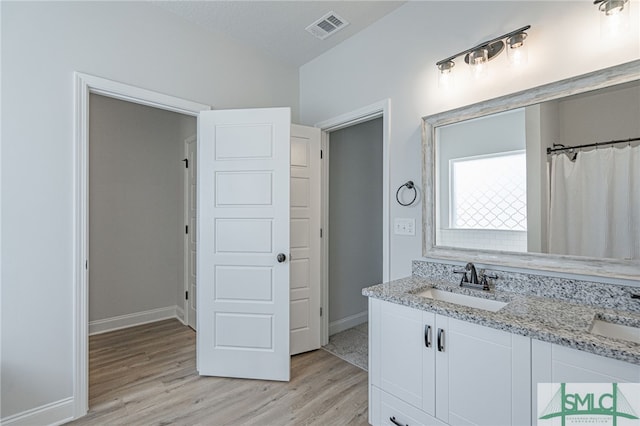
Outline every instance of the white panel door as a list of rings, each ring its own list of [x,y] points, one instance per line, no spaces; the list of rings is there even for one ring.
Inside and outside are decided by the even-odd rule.
[[[191,328],[196,329],[196,235],[197,231],[196,224],[196,190],[197,164],[196,138],[192,137],[185,141],[186,178],[185,179],[185,214],[186,222],[185,249],[186,253],[185,266],[185,270],[187,290],[186,322]]]
[[[198,298],[197,367],[200,375],[207,375],[288,381],[290,376],[289,313],[289,281],[290,127],[290,108],[244,110],[208,111],[200,113],[198,121],[198,221],[197,256]]]
[[[291,125],[291,159],[290,180],[291,184],[290,207],[291,222],[290,231],[291,260],[290,269],[290,305],[291,355],[297,354],[320,348],[321,344],[320,331],[320,258],[321,249],[320,228],[320,199],[321,187],[320,164],[320,129],[297,125]]]

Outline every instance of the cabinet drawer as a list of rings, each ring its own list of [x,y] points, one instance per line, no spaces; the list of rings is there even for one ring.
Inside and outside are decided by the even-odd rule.
[[[431,425],[438,426],[445,426],[443,423],[411,405],[373,386],[372,392],[373,396],[371,403],[378,403],[379,408],[374,410],[376,418],[371,419],[374,426],[380,425],[389,426],[395,426],[400,425],[405,426]],[[395,419],[395,423],[390,419]]]

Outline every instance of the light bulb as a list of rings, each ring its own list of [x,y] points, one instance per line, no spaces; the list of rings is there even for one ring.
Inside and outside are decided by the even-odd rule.
[[[439,70],[438,82],[439,88],[447,89],[453,87],[454,81],[453,67],[456,65],[453,61],[447,61],[437,65]]]
[[[507,52],[509,60],[511,65],[519,67],[527,64],[528,60],[528,46],[524,42],[528,34],[524,33],[519,33],[511,37],[507,41]]]
[[[603,5],[605,15],[609,16],[617,14],[622,12],[624,8],[624,5],[625,1],[621,0],[608,0],[610,1],[606,1]]]
[[[601,12],[600,24],[601,28],[601,38],[605,39],[612,39],[617,37],[624,33],[629,26],[630,14],[630,2],[627,0],[606,0],[600,3],[599,8]]]
[[[488,48],[481,48],[468,54],[468,62],[470,66],[472,75],[476,79],[485,78],[488,74]]]

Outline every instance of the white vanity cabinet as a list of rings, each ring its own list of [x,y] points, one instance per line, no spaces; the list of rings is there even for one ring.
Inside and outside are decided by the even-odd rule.
[[[454,424],[503,425],[530,423],[531,413],[530,339],[524,337],[392,303],[370,298],[369,304],[370,338],[370,422],[374,425]]]

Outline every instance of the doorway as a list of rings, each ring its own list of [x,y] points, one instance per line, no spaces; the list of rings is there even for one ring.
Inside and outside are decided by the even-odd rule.
[[[183,264],[188,246],[183,245],[186,219],[184,205],[188,194],[184,193],[183,177],[185,140],[192,140],[195,147],[196,118],[191,116],[91,93],[89,97],[89,140],[88,189],[89,247],[91,262],[89,270],[89,373],[89,407],[93,413],[110,393],[121,387],[99,385],[105,374],[103,354],[121,351],[140,338],[138,330],[159,321],[173,318],[174,327],[183,327],[188,319],[185,304]],[[142,345],[137,359],[120,359],[119,368],[131,371],[127,386],[136,386],[141,378],[134,371],[152,363],[148,361],[156,349]],[[176,350],[172,355],[178,363],[185,360]]]
[[[367,299],[361,295],[362,288],[381,283],[382,279],[382,191],[382,118],[375,119],[344,128],[330,133],[329,172],[329,334],[332,335],[367,321]]]
[[[329,257],[328,261],[329,285],[329,344],[324,348],[365,370],[368,365],[368,300],[362,294],[362,289],[382,282],[382,214],[383,208],[382,195],[383,171],[382,117],[370,120],[332,132],[329,136],[329,208]]]
[[[194,117],[104,96],[93,93],[90,97],[89,137],[89,250],[92,256],[89,272],[89,335],[169,318],[185,319],[184,303],[183,260],[187,247],[183,246],[183,234],[187,220],[183,212],[184,199],[183,174],[183,141],[196,132],[196,121]]]
[[[329,335],[358,326],[359,336],[354,336],[362,339],[366,347],[367,333],[366,329],[367,313],[366,299],[359,295],[361,288],[389,280],[389,134],[390,100],[385,100],[317,124],[323,131],[323,147],[327,160],[323,164],[323,228],[329,236],[323,240],[323,279],[322,284],[323,306],[330,313],[323,318],[323,347],[329,343]],[[337,229],[338,239],[350,235],[353,240],[372,239],[375,246],[365,258],[363,265],[370,262],[373,273],[370,277],[363,277],[359,289],[347,290],[350,298],[357,302],[353,303],[331,296],[331,280],[335,279],[331,265],[331,259],[335,256],[334,263],[348,261],[353,258],[355,251],[360,256],[364,250],[355,247],[345,253],[331,253],[333,231],[331,222],[332,198],[331,192],[338,185],[338,191],[345,189],[340,186],[345,180],[354,185],[347,191],[352,193],[342,195],[346,202],[345,208],[348,215],[366,204],[369,209],[375,209],[377,214],[371,215],[364,208],[360,215],[366,215],[369,222],[367,231],[359,231],[363,236],[368,231],[371,235],[360,237],[350,233],[349,224],[337,224],[338,228],[346,226],[344,230]],[[334,149],[345,135],[349,140],[351,132],[360,133],[358,129],[361,124],[363,142],[353,153],[341,153],[340,147]],[[334,155],[353,156],[354,163],[348,160],[337,168],[344,169],[343,178],[334,179],[334,186],[331,185],[331,174],[337,171],[332,169]],[[356,164],[362,161],[364,166],[368,162],[374,167],[366,173],[377,182],[374,187],[365,179],[360,181]],[[346,310],[341,310],[340,304],[348,306]],[[337,212],[333,212],[334,216],[344,216]],[[375,149],[365,143],[375,144]],[[354,204],[349,207],[349,202],[355,200]],[[366,355],[361,361],[366,364]],[[360,227],[361,223],[356,222],[355,226]]]
[[[76,117],[75,146],[76,170],[74,182],[76,214],[74,218],[75,226],[75,244],[74,269],[76,273],[74,285],[74,380],[73,384],[74,418],[84,416],[88,410],[88,353],[89,319],[89,139],[90,95],[95,94],[196,117],[202,111],[211,109],[209,106],[170,96],[86,74],[75,73],[75,105]]]

